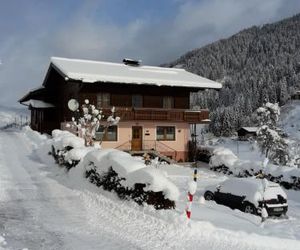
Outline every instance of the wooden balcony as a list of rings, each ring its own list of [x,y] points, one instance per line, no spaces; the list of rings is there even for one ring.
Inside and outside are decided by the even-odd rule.
[[[198,111],[191,110],[177,109],[167,109],[145,108],[132,108],[116,107],[116,116],[120,117],[122,121],[136,121],[140,120],[155,121],[183,122],[201,124],[209,123],[209,112],[206,108]],[[110,109],[103,109],[103,114],[106,115],[110,114]]]

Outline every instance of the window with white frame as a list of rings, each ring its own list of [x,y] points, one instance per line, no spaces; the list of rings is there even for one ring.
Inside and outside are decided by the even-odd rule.
[[[174,141],[175,139],[175,126],[158,126],[156,130],[156,138],[159,142],[161,140],[170,141]]]
[[[110,107],[110,94],[108,93],[98,93],[97,96],[97,108],[105,108]]]
[[[171,96],[164,96],[163,99],[163,108],[165,108],[169,109],[174,108],[174,98]]]
[[[142,95],[132,95],[132,106],[136,108],[141,108],[143,105],[143,99]]]
[[[103,126],[99,126],[99,127],[95,134],[95,139],[97,140],[108,141],[117,141],[118,136],[117,132],[118,132],[117,126],[110,126],[106,128]]]

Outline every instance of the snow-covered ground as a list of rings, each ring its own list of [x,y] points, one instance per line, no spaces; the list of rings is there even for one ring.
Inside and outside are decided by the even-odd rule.
[[[0,128],[14,122],[21,124],[21,123],[23,124],[27,121],[29,120],[30,114],[28,110],[24,107],[25,108],[10,108],[2,106],[0,106]]]
[[[298,140],[300,143],[300,100],[291,100],[288,104],[281,108],[280,125],[283,129],[288,135],[291,139]]]
[[[179,189],[180,195],[175,210],[158,211],[149,206],[141,207],[133,202],[120,200],[113,194],[96,187],[83,178],[78,178],[75,171],[66,172],[64,168],[57,167],[53,161],[46,164],[40,160],[41,155],[37,155],[37,150],[47,138],[34,132],[29,133],[24,130],[0,131],[0,249],[181,249],[300,249],[300,192],[287,190],[289,207],[288,214],[288,219],[269,219],[263,224],[258,216],[247,214],[219,205],[212,201],[200,202],[206,187],[219,183],[229,177],[210,171],[205,163],[201,163],[198,173],[198,187],[195,196],[192,209],[192,219],[188,222],[184,211],[186,206],[188,184],[192,177],[193,170],[189,166],[167,165],[158,166]],[[231,139],[222,139],[216,144],[230,149],[242,160],[263,160],[257,148],[247,142],[237,142]],[[287,107],[288,112],[283,112],[282,126],[294,138],[300,139],[298,126],[300,117],[300,103],[293,103]],[[0,119],[7,117],[12,121],[14,116],[3,111]]]
[[[203,139],[201,135],[201,130],[205,128],[206,125],[198,125],[197,128],[198,139],[200,143],[206,146],[210,146],[214,148],[219,147],[223,147],[229,149],[241,160],[246,160],[263,161],[265,157],[261,153],[258,146],[255,142],[244,141],[240,141],[237,137],[233,137],[229,138],[223,137],[222,138],[216,137],[210,134],[206,134]],[[277,126],[289,137],[286,138],[291,145],[294,143],[299,147],[300,143],[300,100],[290,100],[287,104],[280,108],[280,118]]]
[[[157,211],[150,207],[140,207],[132,202],[118,200],[115,195],[101,190],[83,179],[74,179],[71,173],[53,164],[42,164],[33,150],[45,139],[38,136],[29,136],[22,131],[0,132],[0,246],[5,249],[178,249],[300,249],[300,198],[296,192],[287,192],[289,197],[289,219],[281,220],[268,220],[262,227],[259,217],[247,214],[218,205],[213,202],[199,203],[200,197],[206,186],[219,182],[228,178],[209,171],[204,164],[200,171],[198,185],[192,212],[192,220],[188,224],[184,211],[186,203],[186,196],[187,186],[192,177],[192,168],[166,165],[159,167],[168,173],[168,177],[180,188],[180,197],[176,210],[166,211]]]

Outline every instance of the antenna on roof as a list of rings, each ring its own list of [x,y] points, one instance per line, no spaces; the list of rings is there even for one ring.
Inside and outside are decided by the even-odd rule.
[[[140,65],[142,61],[140,60],[136,60],[128,58],[124,58],[123,61],[123,62],[125,65],[134,66],[140,66]]]

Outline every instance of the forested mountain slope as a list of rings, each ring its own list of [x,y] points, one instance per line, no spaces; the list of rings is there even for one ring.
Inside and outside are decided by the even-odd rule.
[[[211,109],[211,129],[216,134],[228,135],[237,128],[244,125],[251,125],[249,115],[258,107],[267,101],[272,102],[279,102],[281,106],[289,99],[291,94],[296,90],[300,90],[300,14],[273,24],[267,24],[260,27],[255,26],[240,32],[227,39],[223,39],[199,49],[193,50],[182,56],[177,60],[165,65],[171,67],[182,67],[189,71],[200,75],[223,83],[223,88],[219,93],[207,91],[199,94],[194,98],[194,104]]]

